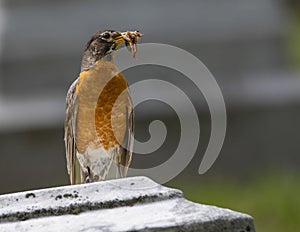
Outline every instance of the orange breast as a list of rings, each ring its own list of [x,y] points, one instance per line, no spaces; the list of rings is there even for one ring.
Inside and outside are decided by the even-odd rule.
[[[126,107],[131,108],[130,101],[130,97],[127,89],[128,87],[127,83],[124,77],[115,66],[112,62],[101,61],[92,69],[81,73],[79,79],[76,89],[78,96],[78,112],[77,117],[76,140],[77,148],[80,153],[84,154],[87,148],[96,149],[100,147],[107,149],[121,143],[125,133],[127,116],[126,115]]]

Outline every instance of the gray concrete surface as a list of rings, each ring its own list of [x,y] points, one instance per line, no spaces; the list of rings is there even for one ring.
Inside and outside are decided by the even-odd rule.
[[[248,215],[230,210],[207,205],[197,204],[184,199],[181,191],[164,187],[145,177],[133,177],[129,178],[74,186],[67,186],[16,193],[0,196],[0,231],[184,231],[227,232],[255,231],[253,223],[252,217]]]

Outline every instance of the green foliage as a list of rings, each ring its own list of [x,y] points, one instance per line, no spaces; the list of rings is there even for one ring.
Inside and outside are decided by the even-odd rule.
[[[187,199],[200,203],[214,205],[235,210],[249,214],[253,216],[255,225],[257,231],[270,232],[296,232],[300,227],[300,186],[299,175],[283,174],[270,174],[262,176],[250,180],[244,181],[219,179],[215,178],[209,180],[202,184],[191,181],[178,181],[170,183],[169,186],[181,189]]]

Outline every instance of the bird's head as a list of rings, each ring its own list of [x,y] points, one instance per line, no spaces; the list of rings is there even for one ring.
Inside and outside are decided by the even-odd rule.
[[[130,44],[135,43],[133,39],[129,38],[126,33],[131,33],[129,32],[120,32],[113,30],[106,30],[104,31],[100,31],[94,34],[87,43],[86,46],[83,57],[82,64],[82,70],[87,69],[88,69],[94,65],[97,61],[104,58],[105,59],[111,59],[111,54],[119,48],[122,43],[126,43],[127,47]],[[141,36],[140,32],[137,37]],[[135,38],[135,39],[137,43],[137,39]]]

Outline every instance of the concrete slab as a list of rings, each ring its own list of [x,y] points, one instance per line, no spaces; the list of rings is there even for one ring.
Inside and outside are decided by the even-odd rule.
[[[164,187],[145,177],[133,177],[131,178],[121,179],[82,185],[68,186],[9,194],[0,196],[0,231],[121,231],[174,231],[237,232],[255,232],[252,217],[248,215],[226,209],[194,203],[184,199],[181,191]]]

